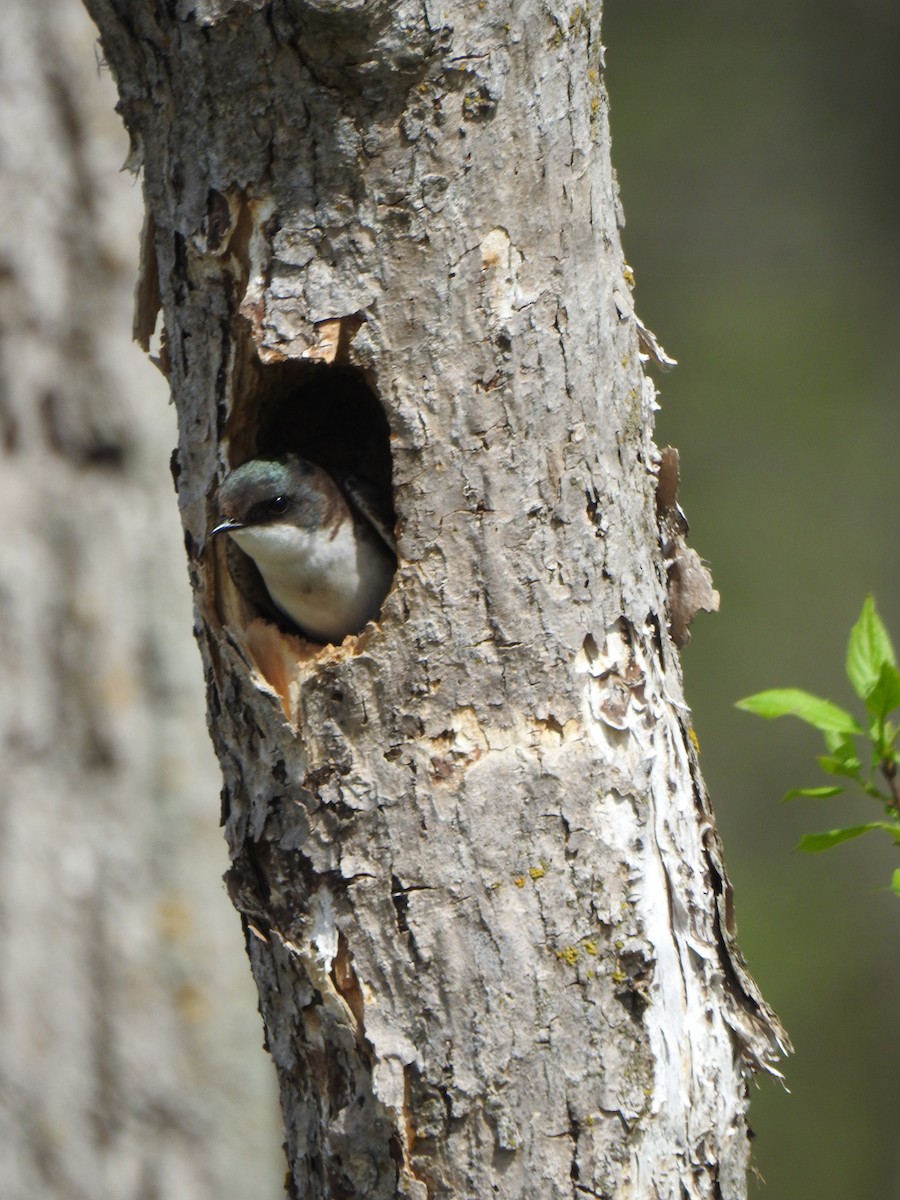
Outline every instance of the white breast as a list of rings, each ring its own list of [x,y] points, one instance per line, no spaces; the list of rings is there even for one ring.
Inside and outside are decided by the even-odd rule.
[[[291,525],[256,526],[230,533],[242,550],[254,559],[273,602],[309,636],[322,642],[340,642],[347,634],[357,632],[370,620],[376,617],[390,586],[394,565],[390,554],[373,533],[346,520],[332,536],[331,531],[313,533]]]

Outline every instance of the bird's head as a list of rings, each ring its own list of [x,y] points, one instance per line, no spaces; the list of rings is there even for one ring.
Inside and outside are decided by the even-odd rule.
[[[281,460],[254,459],[238,467],[227,476],[219,489],[214,534],[227,533],[252,555],[263,548],[270,555],[277,555],[280,547],[287,553],[296,553],[296,539],[314,537],[320,533],[327,533],[345,509],[339,491],[330,476],[319,467],[297,456],[290,456]]]
[[[289,524],[313,531],[327,522],[334,485],[328,475],[320,468],[296,455],[282,460],[254,459],[233,470],[222,483],[217,496],[217,523],[212,533],[231,532],[246,528]]]

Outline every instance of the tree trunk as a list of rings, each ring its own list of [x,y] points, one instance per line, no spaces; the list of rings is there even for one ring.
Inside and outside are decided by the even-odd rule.
[[[729,888],[697,763],[670,627],[681,636],[704,588],[674,516],[674,488],[657,502],[653,385],[644,377],[618,232],[597,11],[542,3],[441,6],[374,0],[176,1],[136,7],[127,0],[88,0],[115,73],[148,204],[137,328],[146,343],[161,302],[165,326],[163,353],[179,415],[178,484],[207,678],[211,731],[223,768],[230,893],[243,916],[271,1052],[278,1068],[294,1197],[744,1197],[748,1074],[776,1057],[782,1035],[734,950]],[[379,622],[338,646],[319,647],[262,618],[237,587],[209,533],[215,490],[226,466],[290,450],[392,483],[400,548],[399,569]]]
[[[174,426],[162,381],[128,340],[139,198],[117,171],[128,145],[112,112],[113,88],[97,76],[94,28],[76,0],[2,0],[0,15],[0,501],[4,530],[0,545],[0,723],[3,739],[0,900],[4,957],[0,978],[0,1195],[5,1200],[245,1200],[256,1193],[273,1197],[284,1173],[276,1154],[272,1071],[260,1050],[261,1030],[239,945],[237,922],[217,880],[226,860],[215,826],[216,763],[208,751],[177,517],[167,462]],[[260,1130],[246,1119],[251,1096]]]

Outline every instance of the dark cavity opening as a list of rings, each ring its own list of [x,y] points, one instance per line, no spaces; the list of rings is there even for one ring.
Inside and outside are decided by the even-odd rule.
[[[236,415],[235,428],[230,431],[232,468],[255,456],[277,458],[293,452],[336,474],[353,474],[390,494],[391,484],[390,430],[381,404],[361,371],[354,367],[290,361],[261,368],[254,392]]]
[[[338,483],[353,507],[370,519],[374,512],[378,529],[386,529],[389,542],[396,518],[392,500],[392,472],[389,425],[381,404],[362,371],[344,363],[331,364],[290,361],[262,366],[255,362],[245,381],[242,397],[230,416],[227,434],[231,470],[253,459],[279,459],[295,454],[325,469]],[[263,615],[284,628],[293,629],[284,612],[272,607],[254,563],[231,543],[228,553],[229,570],[243,595]],[[314,641],[340,641],[342,634],[309,632],[297,621],[300,631]]]

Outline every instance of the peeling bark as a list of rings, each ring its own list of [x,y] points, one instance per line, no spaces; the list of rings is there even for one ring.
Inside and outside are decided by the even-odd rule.
[[[88,0],[120,87],[122,111],[143,169],[149,223],[138,328],[147,331],[158,277],[167,362],[180,422],[177,478],[208,686],[210,728],[223,769],[230,894],[243,916],[271,1052],[278,1069],[295,1197],[743,1197],[746,1193],[748,1079],[753,1069],[772,1065],[785,1039],[735,951],[730,892],[697,760],[672,637],[652,435],[655,389],[646,377],[620,244],[596,6],[486,3],[448,13],[431,3],[177,1],[136,7],[125,0]],[[379,622],[337,647],[316,647],[258,613],[207,536],[214,493],[225,466],[288,450],[392,484],[400,551],[397,575]]]

